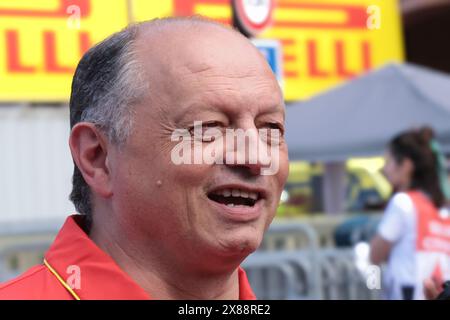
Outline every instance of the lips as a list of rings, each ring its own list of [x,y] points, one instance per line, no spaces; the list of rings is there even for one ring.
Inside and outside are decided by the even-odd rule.
[[[231,208],[236,207],[254,207],[258,200],[260,200],[262,196],[260,192],[253,190],[245,188],[238,188],[234,187],[232,188],[226,187],[222,187],[208,193],[208,198],[213,201],[227,206]]]

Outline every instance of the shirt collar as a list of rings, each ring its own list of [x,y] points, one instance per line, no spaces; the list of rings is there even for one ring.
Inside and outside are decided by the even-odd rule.
[[[138,284],[115,263],[113,259],[99,248],[88,236],[82,228],[84,220],[84,216],[80,215],[73,215],[68,217],[66,221],[56,237],[53,243],[45,255],[45,259],[50,267],[71,287],[76,295],[82,300],[105,299],[130,300],[135,300],[150,299],[150,297]],[[239,300],[252,300],[256,299],[248,281],[245,271],[240,266],[238,270],[239,288]]]

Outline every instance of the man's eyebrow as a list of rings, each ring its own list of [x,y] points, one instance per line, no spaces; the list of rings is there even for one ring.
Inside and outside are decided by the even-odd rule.
[[[179,111],[174,117],[174,119],[175,123],[179,123],[183,121],[183,119],[185,119],[187,115],[192,115],[198,113],[202,111],[206,111],[217,112],[217,108],[211,108],[214,106],[202,103],[193,103],[182,107],[183,110]]]
[[[203,103],[196,102],[182,107],[183,110],[176,114],[174,118],[175,123],[181,123],[188,115],[191,119],[197,113],[204,111],[208,111],[211,113],[221,112],[220,113],[226,112],[226,110],[231,110],[231,106],[225,104],[221,102],[217,102]],[[261,106],[260,109],[263,112],[259,112],[254,116],[257,117],[274,114],[281,114],[284,122],[285,118],[285,105],[282,103],[266,106]]]
[[[285,120],[285,114],[286,114],[285,110],[286,108],[284,104],[278,104],[274,105],[270,106],[272,107],[267,108],[267,110],[260,113],[258,116],[268,115],[273,114],[280,114],[283,116],[283,120]]]

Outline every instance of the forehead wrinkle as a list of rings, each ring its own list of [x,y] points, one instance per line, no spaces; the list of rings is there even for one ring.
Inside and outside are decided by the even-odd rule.
[[[252,99],[253,90],[273,92],[276,81],[269,67],[260,53],[248,43],[241,42],[239,38],[229,31],[220,29],[215,26],[195,30],[189,26],[183,29],[185,24],[181,24],[172,27],[166,26],[156,32],[152,31],[141,33],[139,38],[140,58],[146,67],[147,75],[155,92],[160,92],[157,99],[163,99],[165,102],[178,105],[177,110],[197,100],[197,107],[200,101],[204,106],[198,112],[206,111],[223,111],[230,108],[232,112],[237,112],[232,108],[238,104],[243,105],[244,101],[255,103]],[[225,35],[234,45],[242,48],[245,58],[233,58],[221,55],[219,43],[212,33]],[[198,44],[212,44],[212,55],[190,49],[184,55],[179,55],[180,50],[192,48],[192,41]],[[192,108],[185,107],[178,119]],[[266,102],[269,93],[263,95]],[[220,59],[214,60],[216,53]],[[189,94],[189,99],[185,99],[185,94]],[[186,102],[184,106],[180,104],[181,101]],[[262,105],[253,112],[261,109]],[[175,113],[171,118],[175,120]],[[198,91],[192,91],[193,87]]]
[[[215,74],[211,76],[193,77],[198,79],[189,79],[188,75],[186,76],[191,86],[195,81],[198,88],[195,97],[195,101],[190,105],[205,105],[215,110],[219,109],[222,111],[231,108],[237,104],[242,105],[253,104],[264,101],[263,109],[269,109],[269,104],[271,109],[275,106],[281,107],[284,105],[276,80],[271,81],[267,76],[255,75],[237,75],[233,78]],[[246,80],[242,83],[234,81],[237,79]],[[204,81],[206,79],[218,79],[218,81]],[[263,99],[254,99],[255,95],[259,96]]]
[[[218,78],[226,81],[227,79],[234,80],[239,79],[256,78],[267,77],[265,70],[254,66],[247,66],[243,68],[237,68],[237,71],[231,71],[235,66],[219,62],[208,63],[203,61],[190,61],[180,64],[172,69],[180,76],[185,78],[196,77],[201,80],[208,78],[214,79]]]
[[[271,89],[276,82],[274,76],[263,71],[263,70],[255,68],[248,68],[247,71],[239,70],[234,72],[217,66],[203,65],[201,69],[199,68],[192,72],[186,68],[181,67],[177,69],[180,74],[178,78],[184,79],[188,81],[192,84],[195,80],[201,87],[202,91],[206,92],[210,91],[212,92],[218,89],[229,90],[241,92],[244,92],[242,84],[250,84],[254,86],[254,89],[258,89],[266,87]],[[243,83],[235,81],[237,80],[246,80]]]
[[[181,111],[177,114],[174,115],[174,119],[175,123],[179,124],[181,122],[186,118],[186,116],[190,115],[195,117],[199,113],[208,111],[212,113],[214,112],[218,112],[218,110],[213,108],[212,107],[206,104],[193,103],[195,104],[190,104],[186,106],[183,106]]]
[[[173,25],[162,25],[146,28],[142,25],[143,29],[139,35],[137,41],[140,48],[140,59],[147,67],[147,73],[150,78],[171,82],[175,77],[178,82],[181,77],[186,78],[198,76],[211,78],[226,77],[230,79],[241,79],[260,76],[267,76],[268,66],[260,52],[250,43],[245,42],[243,37],[228,29],[214,25],[181,22]],[[216,34],[230,42],[230,46],[241,48],[244,59],[230,59],[226,54],[224,57],[223,46],[219,46],[224,40],[220,41],[211,34]],[[207,52],[195,50],[196,45],[209,46]],[[183,55],[179,55],[179,50],[183,50]],[[219,58],[217,61],[214,57]]]
[[[185,64],[181,66],[181,69],[186,69],[187,72],[191,74],[201,74],[207,72],[213,68],[213,66],[205,62],[199,61],[201,62],[195,61],[189,61],[191,62],[186,62]]]

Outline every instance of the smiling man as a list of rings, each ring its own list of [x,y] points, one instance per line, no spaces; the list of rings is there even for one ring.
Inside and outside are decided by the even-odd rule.
[[[31,269],[18,278],[0,286],[0,299],[254,299],[244,271],[240,267],[241,262],[260,245],[264,233],[273,219],[288,172],[287,148],[283,140],[284,112],[283,98],[276,79],[264,58],[246,38],[230,28],[199,18],[168,18],[133,25],[111,36],[87,52],[80,62],[74,76],[70,105],[72,129],[69,142],[75,166],[71,198],[80,214],[69,217],[45,256],[44,263]],[[170,138],[176,130],[194,131],[194,122],[201,122],[202,133],[212,129],[217,133],[233,130],[256,132],[257,143],[277,146],[276,160],[278,170],[269,176],[260,173],[265,165],[260,161],[227,161],[229,155],[250,151],[228,143],[214,155],[216,159],[223,157],[222,163],[173,163],[172,150],[179,143]],[[280,132],[276,141],[257,136],[264,129]],[[188,144],[206,146],[214,141],[202,138],[192,138]]]

